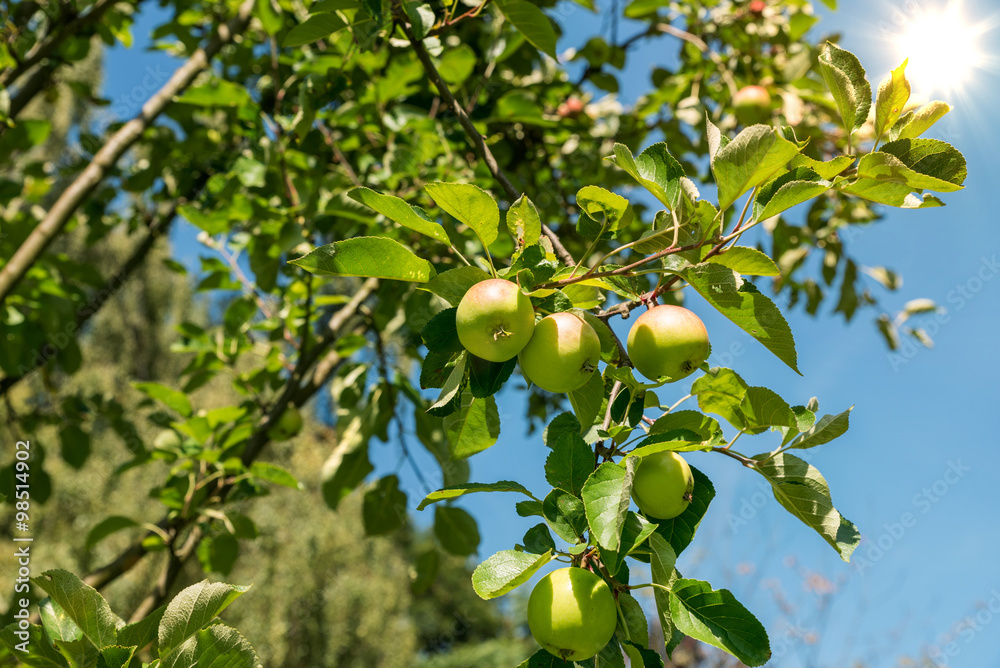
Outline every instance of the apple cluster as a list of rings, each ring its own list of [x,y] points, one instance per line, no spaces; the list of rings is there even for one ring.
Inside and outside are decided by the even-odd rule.
[[[460,342],[471,355],[493,362],[505,362],[517,356],[524,376],[534,385],[553,393],[571,393],[583,387],[597,370],[602,345],[596,330],[581,314],[571,311],[553,313],[537,321],[531,300],[514,282],[502,279],[487,279],[472,286],[462,298],[456,312],[456,327]],[[535,640],[549,652],[571,662],[593,658],[610,640],[617,623],[616,608],[610,588],[601,577],[582,567],[568,567],[549,573],[533,588],[528,605],[528,626]],[[674,382],[689,376],[707,359],[710,350],[707,330],[699,317],[686,308],[670,305],[653,306],[635,320],[627,339],[627,351],[635,370],[658,382]],[[661,520],[673,519],[685,511],[693,498],[694,480],[689,464],[676,452],[666,451],[643,457],[635,472],[632,488],[633,501],[646,516]]]

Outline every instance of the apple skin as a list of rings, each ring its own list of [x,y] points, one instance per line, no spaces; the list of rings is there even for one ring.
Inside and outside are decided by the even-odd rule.
[[[543,577],[533,589],[528,601],[527,614],[529,628],[536,641],[549,653],[569,661],[582,661],[597,655],[612,638],[617,624],[616,606],[610,587],[597,575],[580,567],[569,567],[556,570]]]
[[[461,299],[456,314],[456,326],[460,342],[472,355],[494,362],[504,362],[516,356],[531,339],[535,324],[534,310],[528,297],[521,292],[516,283],[502,279],[488,279],[472,286]]]
[[[271,440],[276,441],[284,441],[293,437],[299,433],[303,425],[303,419],[300,411],[294,406],[289,406],[274,425],[268,431],[268,435]]]
[[[632,497],[641,511],[651,518],[665,520],[675,518],[685,511],[693,498],[694,480],[690,467],[680,455],[670,450],[642,457],[633,478]]]
[[[588,382],[598,365],[601,349],[600,339],[594,329],[580,317],[570,312],[559,312],[542,319],[536,326],[532,338],[520,353],[519,359],[522,371],[531,382],[545,390],[555,393],[567,393],[578,389]]]
[[[709,353],[709,339],[707,330],[699,317],[686,308],[670,305],[659,305],[642,314],[633,325],[627,338],[627,352],[636,369],[652,381],[667,377],[669,382],[674,382],[688,376],[704,362]]]
[[[732,102],[737,120],[744,125],[750,125],[768,122],[771,117],[771,97],[769,93],[763,86],[751,85],[740,89],[733,98]]]

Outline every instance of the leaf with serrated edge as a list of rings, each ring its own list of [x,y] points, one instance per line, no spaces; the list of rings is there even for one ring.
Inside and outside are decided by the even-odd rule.
[[[814,425],[798,437],[790,447],[798,449],[806,449],[827,443],[837,438],[847,431],[849,427],[849,415],[854,407],[852,406],[838,415],[825,415]]]
[[[533,499],[535,498],[528,490],[519,483],[511,481],[499,481],[495,483],[471,483],[443,488],[427,495],[417,506],[417,510],[422,510],[433,503],[462,496],[466,494],[484,492],[519,492]]]
[[[787,163],[799,153],[799,148],[792,142],[779,135],[775,129],[765,125],[753,125],[740,132],[731,142],[720,148],[711,162],[711,166],[719,190],[719,210],[723,211],[733,204],[739,197],[749,190],[767,182],[784,169]]]
[[[583,486],[582,495],[587,518],[594,537],[603,549],[614,551],[619,547],[622,528],[630,500],[632,480],[638,458],[630,457],[626,459],[624,467],[611,462],[605,462],[594,471]]]
[[[932,101],[915,110],[908,112],[901,117],[889,132],[889,140],[894,141],[898,139],[916,138],[925,132],[946,114],[950,112],[953,107],[942,101]]]
[[[614,154],[610,159],[659,200],[663,205],[672,210],[677,207],[681,197],[680,179],[684,176],[684,171],[680,164],[668,151],[665,143],[659,142],[650,146],[634,159],[631,152],[625,145],[617,143],[613,147]]]
[[[712,257],[707,261],[724,266],[745,275],[768,276],[776,276],[780,273],[777,266],[771,258],[757,249],[741,246],[734,246],[724,252]]]
[[[820,71],[832,94],[839,110],[845,128],[849,134],[861,128],[867,119],[871,105],[871,88],[866,78],[864,69],[855,55],[827,41],[819,57]]]
[[[500,10],[509,21],[525,38],[530,43],[544,53],[555,59],[557,56],[555,51],[557,39],[556,33],[549,18],[534,4],[525,0],[497,0],[497,4]]]
[[[684,634],[712,645],[730,653],[748,666],[761,666],[771,658],[771,651],[766,631],[762,624],[726,589],[714,591],[708,583],[696,580],[680,579],[673,583],[670,595],[671,619]]]
[[[215,624],[203,630],[198,631],[165,656],[161,654],[160,662],[157,668],[187,668],[194,666],[212,668],[216,666],[228,668],[257,668],[259,662],[250,643],[234,628],[221,624]]]
[[[108,603],[95,589],[84,583],[76,576],[64,570],[58,569],[44,572],[41,576],[31,579],[32,583],[46,591],[91,643],[99,649],[117,644],[117,627],[121,621],[112,611]]]
[[[594,456],[588,445],[578,433],[568,433],[559,437],[545,463],[546,480],[554,487],[561,489],[576,496],[580,496],[583,486],[593,471],[594,463]]]
[[[345,276],[368,277],[426,283],[436,274],[430,262],[418,257],[410,250],[395,240],[384,237],[355,237],[318,247],[306,255],[288,262],[314,274],[324,276]]]
[[[500,419],[495,400],[492,396],[483,399],[475,398],[469,392],[463,396],[461,409],[445,418],[444,425],[450,444],[450,450],[453,459],[464,459],[495,445],[500,434]]]
[[[814,198],[830,189],[831,183],[820,178],[816,172],[806,167],[798,167],[780,176],[761,187],[755,198],[753,206],[753,220],[765,220],[799,204]]]
[[[703,263],[686,269],[680,273],[696,291],[725,316],[756,339],[798,374],[797,359],[794,341],[791,330],[777,306],[766,296],[747,287],[740,275],[728,268],[709,263]]]
[[[880,140],[884,133],[892,128],[899,118],[909,98],[911,87],[905,75],[905,69],[908,63],[908,58],[898,67],[892,70],[890,74],[880,83],[876,98],[875,133],[876,141]]]
[[[419,286],[419,289],[425,290],[437,295],[457,307],[465,293],[475,284],[489,279],[490,275],[478,267],[472,266],[464,266],[449,270],[437,275],[428,282]]]
[[[849,561],[852,553],[860,541],[860,535],[856,527],[839,513],[833,505],[827,483],[818,470],[806,462],[788,453],[782,453],[775,455],[763,454],[753,458],[760,461],[753,467],[771,483],[775,499],[793,515],[818,532],[838,553],[844,561]]]
[[[359,187],[351,190],[348,194],[351,198],[382,214],[391,220],[405,227],[450,246],[451,242],[447,234],[442,226],[429,218],[425,212],[418,207],[413,207],[400,198],[390,195],[386,195],[365,187]]]
[[[537,570],[549,562],[554,555],[551,551],[538,555],[510,550],[503,550],[495,554],[477,566],[472,576],[473,588],[480,597],[487,600],[501,596],[526,583]]]
[[[439,207],[473,230],[487,249],[497,239],[499,226],[499,209],[495,199],[488,193],[475,185],[467,184],[434,182],[426,185],[425,190]]]
[[[159,626],[158,640],[161,657],[165,656],[208,625],[237,598],[250,589],[250,586],[239,586],[222,583],[212,583],[204,580],[181,591],[168,605]]]

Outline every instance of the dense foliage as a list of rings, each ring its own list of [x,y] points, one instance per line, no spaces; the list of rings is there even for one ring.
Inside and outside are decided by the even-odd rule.
[[[142,480],[151,502],[78,527],[82,552],[66,559],[84,578],[56,568],[31,580],[45,598],[28,628],[33,659],[17,653],[17,621],[1,634],[10,659],[60,666],[188,665],[222,655],[234,665],[255,665],[264,629],[210,623],[231,603],[237,620],[245,588],[205,582],[177,591],[186,564],[279,585],[281,574],[258,575],[238,556],[263,534],[251,518],[272,487],[301,488],[296,472],[314,471],[331,523],[345,517],[361,488],[360,519],[366,536],[399,536],[412,506],[394,474],[372,480],[371,441],[394,443],[412,466],[407,434],[438,460],[440,487],[418,505],[432,506],[434,546],[410,552],[414,592],[430,589],[447,560],[477,553],[481,527],[455,500],[467,493],[497,491],[523,495],[516,512],[540,518],[518,546],[483,560],[467,586],[487,600],[509,592],[554,558],[591,569],[613,589],[619,615],[615,636],[590,664],[659,666],[685,635],[717,646],[753,666],[770,657],[764,628],[730,593],[676,572],[675,557],[689,545],[714,493],[710,480],[695,469],[691,505],[665,522],[629,510],[632,478],[643,457],[669,451],[718,451],[766,478],[780,503],[848,559],[859,539],[856,528],[836,511],[821,473],[790,451],[826,443],[846,431],[850,408],[820,417],[815,399],[796,406],[729,369],[702,365],[687,392],[637,375],[608,321],[657,302],[675,304],[694,292],[797,372],[795,342],[779,306],[815,313],[832,296],[845,319],[877,303],[848,252],[847,232],[877,220],[876,204],[911,209],[943,204],[934,194],[961,189],[966,162],[954,147],[922,136],[950,107],[938,101],[907,111],[905,64],[885,78],[874,94],[859,61],[833,44],[805,38],[816,19],[808,3],[676,3],[634,0],[613,18],[609,36],[592,36],[578,49],[556,54],[557,38],[591,3],[443,2],[245,0],[242,4],[174,1],[152,40],[184,61],[173,75],[152,82],[146,105],[114,105],[106,115],[95,68],[102,45],[129,44],[142,0],[66,5],[25,0],[9,4],[0,46],[0,190],[3,194],[0,242],[0,379],[9,441],[31,438],[30,458],[5,462],[0,491],[12,505],[28,484],[32,527],[61,483],[44,459],[58,451],[64,466],[81,469],[97,456],[118,480]],[[469,288],[490,277],[515,281],[538,314],[575,313],[600,337],[601,368],[567,398],[531,387],[530,417],[544,429],[547,494],[536,495],[513,480],[470,483],[467,458],[497,443],[501,426],[493,395],[515,374],[516,360],[486,362],[467,353],[459,342],[454,311]],[[325,460],[297,470],[276,441],[306,442],[289,416],[321,393],[329,399],[331,432],[311,445]],[[649,91],[627,110],[613,99],[631,49],[648,40],[661,41],[671,54],[651,72]],[[200,229],[197,267],[163,255],[159,241],[181,217]],[[97,591],[148,568],[125,624]],[[649,622],[630,590],[652,586],[664,647],[650,647]],[[750,84],[768,88],[771,100],[749,120],[732,102]],[[916,299],[901,317],[876,317],[889,345],[898,345],[897,324],[934,306]],[[124,356],[122,376],[91,383],[105,346]],[[319,563],[347,544],[325,539],[318,524],[311,559]],[[735,439],[767,433],[762,455],[736,451]],[[742,234],[759,224],[770,236],[759,248],[737,245]],[[652,583],[631,582],[628,563],[649,563]],[[95,564],[90,552],[124,536],[120,551]],[[875,267],[868,276],[893,290],[899,277]],[[542,650],[524,665],[565,665]],[[322,600],[327,583],[295,580]],[[131,312],[139,324],[170,322],[174,331],[128,325]],[[209,312],[193,308],[184,290],[189,283]],[[324,636],[302,619],[303,638]],[[754,277],[773,277],[768,297]],[[109,455],[112,435],[126,447]],[[160,282],[144,281],[155,263]],[[700,410],[676,410],[688,398]]]

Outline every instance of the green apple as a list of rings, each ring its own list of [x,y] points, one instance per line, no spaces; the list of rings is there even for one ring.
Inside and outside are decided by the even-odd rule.
[[[737,120],[744,125],[749,125],[768,122],[771,118],[771,97],[768,91],[763,86],[751,85],[740,89],[734,96],[732,101]]]
[[[675,518],[685,511],[693,498],[694,480],[690,467],[680,455],[670,450],[643,457],[635,472],[632,485],[632,497],[641,511],[651,518],[665,520]]]
[[[303,419],[301,413],[296,406],[290,405],[284,412],[278,420],[268,431],[269,438],[274,441],[284,441],[293,437],[299,433],[303,425]]]
[[[164,429],[158,433],[154,440],[153,445],[156,449],[175,451],[180,449],[182,445],[182,440],[179,434],[175,431],[171,429]]]
[[[597,368],[601,350],[600,340],[594,329],[581,317],[570,312],[559,312],[546,317],[536,324],[532,338],[520,353],[519,358],[522,372],[532,383],[550,392],[567,393],[578,389],[587,383]]]
[[[516,356],[525,346],[531,338],[535,324],[534,310],[528,297],[521,292],[517,284],[503,279],[488,279],[472,286],[461,299],[456,314],[456,326],[460,342],[472,355],[494,362],[504,362]]]
[[[529,628],[533,637],[546,651],[567,661],[582,661],[597,655],[611,639],[614,634],[617,623],[616,605],[610,587],[597,575],[580,567],[570,567],[557,570],[543,577],[533,589],[528,601],[527,614]]]
[[[627,338],[627,350],[635,369],[648,378],[654,380],[666,378],[671,383],[688,376],[704,362],[709,353],[709,337],[706,329],[699,317],[686,308],[670,305],[659,305],[642,314],[634,323]]]

